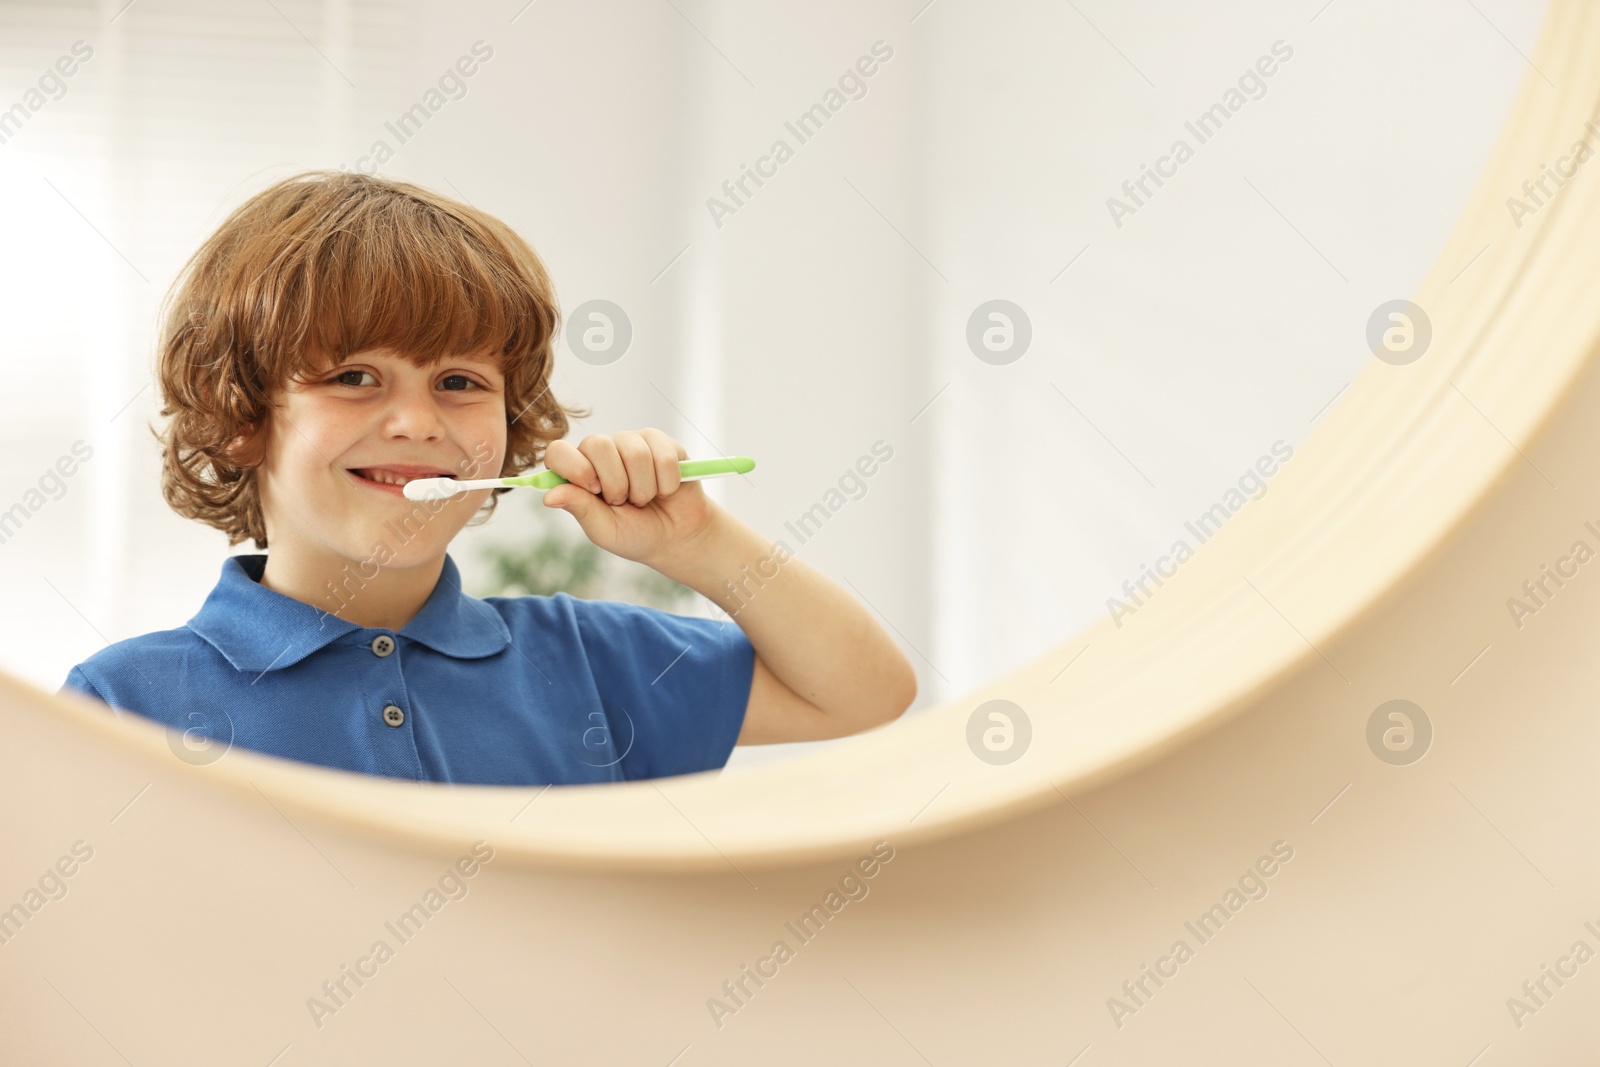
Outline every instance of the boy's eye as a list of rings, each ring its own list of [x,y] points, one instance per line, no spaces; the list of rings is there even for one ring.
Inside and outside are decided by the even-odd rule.
[[[448,391],[470,391],[470,389],[483,389],[481,385],[465,375],[453,374],[441,379],[440,385]],[[369,370],[352,369],[341,373],[330,379],[330,383],[353,387],[363,386],[362,376],[374,378]],[[461,383],[454,386],[448,383]]]

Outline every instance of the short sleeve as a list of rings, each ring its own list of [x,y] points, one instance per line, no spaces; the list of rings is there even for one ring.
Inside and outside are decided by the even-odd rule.
[[[735,622],[677,615],[656,609],[614,601],[588,601],[572,599],[581,638],[618,751],[623,778],[631,780],[671,776],[722,768],[731,754],[743,723],[753,676],[755,649]]]
[[[102,695],[93,687],[79,666],[75,666],[70,671],[64,683],[57,691],[57,695],[70,690],[91,697],[103,703],[108,703]]]

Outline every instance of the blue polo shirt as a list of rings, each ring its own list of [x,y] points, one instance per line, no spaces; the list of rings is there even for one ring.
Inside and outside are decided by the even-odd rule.
[[[201,610],[182,627],[115,642],[71,669],[63,686],[185,732],[191,742],[174,751],[221,754],[227,744],[301,761],[392,778],[493,785],[579,784],[663,777],[721,768],[731,754],[743,722],[754,668],[754,648],[733,622],[690,617],[621,602],[580,600],[569,595],[473,598],[462,593],[456,563],[446,554],[440,579],[420,612],[399,631],[362,627],[258,584],[267,556],[230,556]]]

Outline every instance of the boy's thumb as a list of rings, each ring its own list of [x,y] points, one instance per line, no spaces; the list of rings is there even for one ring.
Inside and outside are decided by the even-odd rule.
[[[545,496],[545,506],[566,511],[574,517],[587,534],[590,521],[599,502],[599,498],[580,487],[568,484],[559,486],[547,492]]]
[[[546,507],[569,511],[575,515],[582,515],[584,508],[584,502],[579,498],[591,495],[574,486],[569,484],[561,485],[546,492],[544,502]]]

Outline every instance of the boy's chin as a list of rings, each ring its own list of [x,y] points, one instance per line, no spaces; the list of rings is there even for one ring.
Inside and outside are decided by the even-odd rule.
[[[374,565],[386,569],[403,569],[425,565],[437,560],[449,544],[448,531],[440,530],[437,535],[431,531],[399,530],[385,525],[372,530],[369,537],[347,540],[343,545],[343,554],[354,564],[369,573]]]

